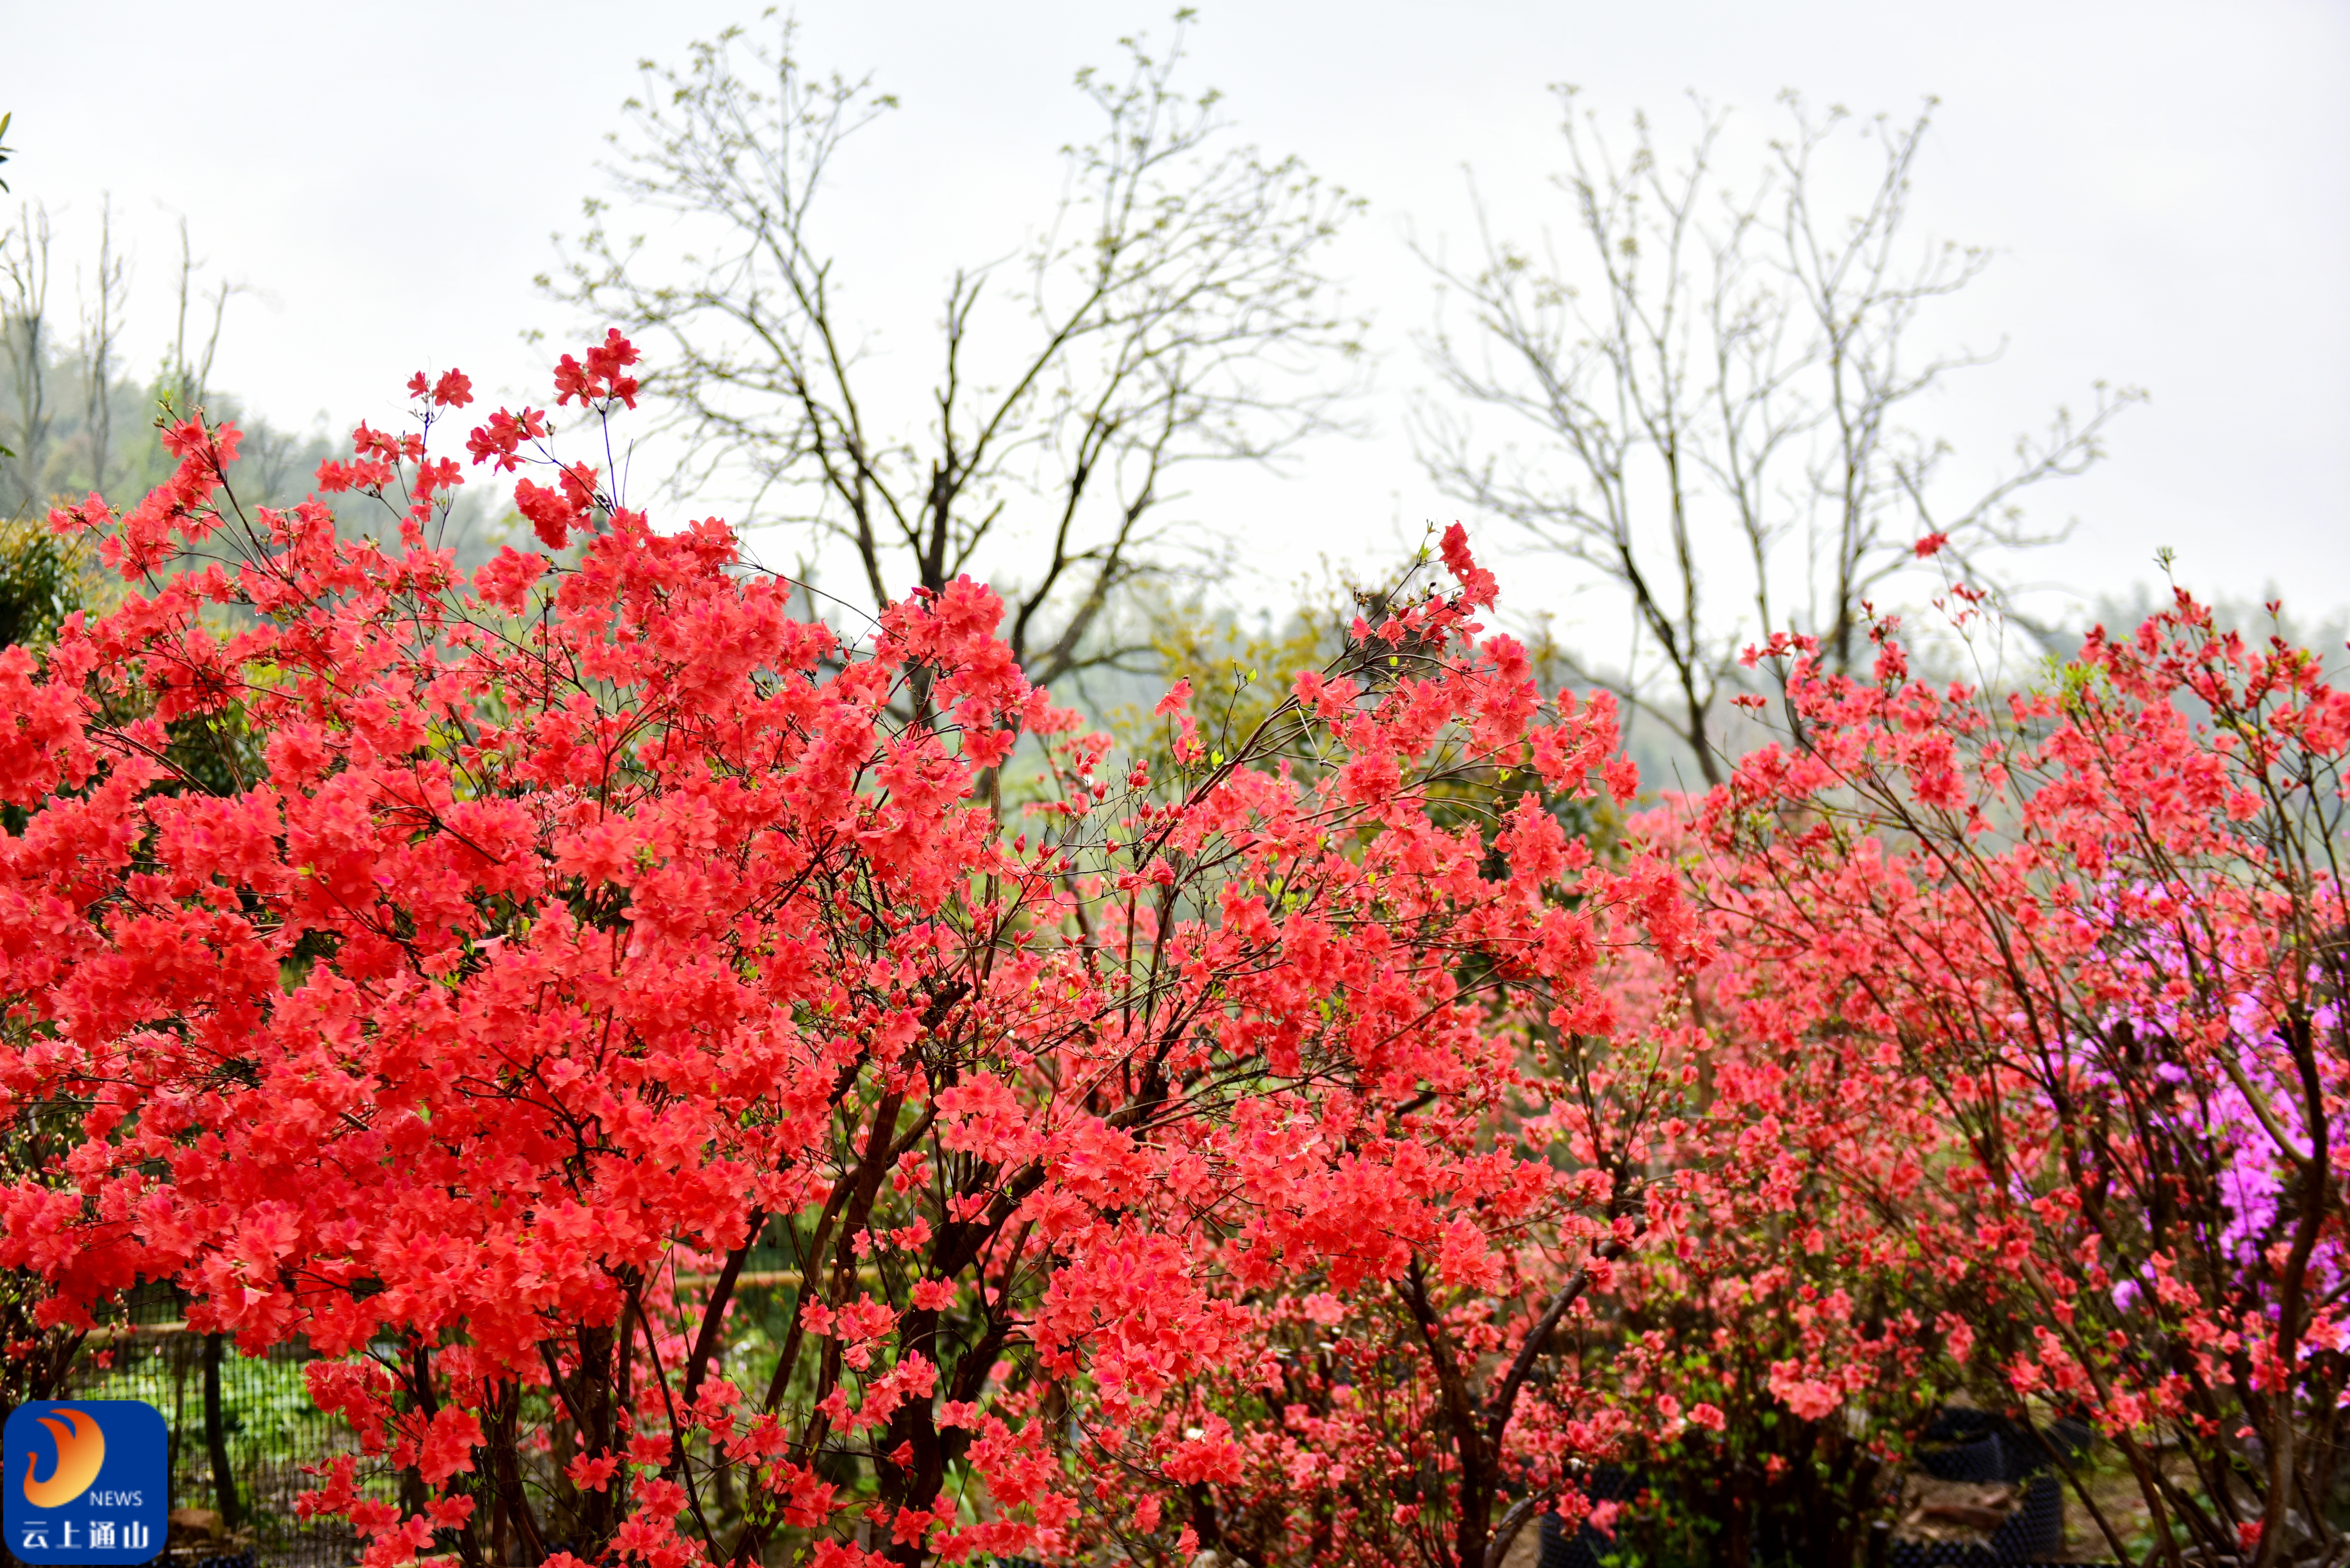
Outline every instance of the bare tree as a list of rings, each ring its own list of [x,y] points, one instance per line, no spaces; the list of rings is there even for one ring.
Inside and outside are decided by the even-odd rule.
[[[49,372],[55,351],[48,336],[47,300],[51,278],[52,228],[46,206],[26,205],[16,222],[0,233],[0,358],[5,358],[10,413],[8,443],[16,459],[11,468],[9,491],[0,501],[11,510],[22,510],[39,503],[41,462],[56,416],[50,402]]]
[[[178,223],[181,251],[173,339],[158,377],[159,399],[165,406],[183,411],[204,404],[224,322],[225,306],[232,296],[245,290],[244,285],[220,280],[208,296],[199,291],[195,281],[200,265],[193,257],[187,222],[183,216]],[[203,321],[202,309],[209,305],[211,318],[208,328]],[[197,310],[194,329],[202,337],[192,336],[191,308]]]
[[[894,422],[883,411],[858,323],[847,317],[817,202],[843,141],[895,104],[864,81],[814,76],[796,60],[788,20],[763,42],[735,28],[693,48],[681,69],[646,66],[646,92],[629,103],[613,175],[629,203],[681,218],[695,249],[681,254],[613,237],[605,203],[588,202],[589,231],[544,286],[589,316],[660,344],[647,388],[663,399],[687,453],[674,485],[739,487],[760,519],[806,524],[818,541],[848,547],[875,604],[971,572],[1007,593],[1010,643],[1033,677],[1045,681],[1117,655],[1100,638],[1119,592],[1170,567],[1180,528],[1169,514],[1175,471],[1205,461],[1271,462],[1329,422],[1338,395],[1326,367],[1355,355],[1360,324],[1345,317],[1319,260],[1335,230],[1358,203],[1301,168],[1231,143],[1213,93],[1190,99],[1174,86],[1186,14],[1178,14],[1175,44],[1159,57],[1131,38],[1123,77],[1081,72],[1076,85],[1102,119],[1096,139],[1065,150],[1065,193],[1024,253],[997,263],[966,263],[948,275],[925,414]]]
[[[1709,723],[1737,675],[1738,646],[1758,633],[1789,628],[1816,635],[1838,669],[1864,652],[1868,603],[1925,556],[1940,555],[1976,588],[1996,591],[2002,555],[2062,535],[2025,525],[2019,493],[2094,464],[2108,421],[2144,394],[2098,384],[2085,419],[2060,407],[2043,433],[2018,439],[2009,465],[1970,488],[1948,472],[1950,446],[1912,424],[1922,396],[1989,355],[1917,352],[1912,338],[1926,306],[1965,287],[1989,263],[1986,251],[1918,240],[1909,226],[1912,171],[1934,104],[1908,123],[1811,113],[1794,94],[1782,95],[1791,129],[1742,185],[1720,167],[1726,116],[1699,102],[1700,132],[1679,168],[1660,161],[1647,118],[1636,115],[1628,156],[1613,147],[1563,88],[1567,166],[1554,181],[1572,202],[1571,254],[1547,240],[1538,254],[1496,235],[1479,201],[1480,255],[1471,270],[1420,253],[1474,323],[1464,341],[1440,319],[1428,357],[1455,406],[1423,401],[1417,421],[1422,462],[1446,495],[1513,522],[1625,595],[1633,618],[1632,648],[1619,668],[1581,667],[1672,730],[1713,783],[1722,765]],[[1877,168],[1858,211],[1836,212],[1823,192],[1840,141],[1856,139]],[[1532,442],[1494,444],[1475,410],[1494,410]]]
[[[127,300],[127,260],[115,244],[109,200],[101,206],[99,240],[91,289],[76,291],[81,302],[80,356],[83,365],[83,426],[87,467],[94,485],[102,485],[107,472],[112,437],[112,392],[118,370],[117,351]]]

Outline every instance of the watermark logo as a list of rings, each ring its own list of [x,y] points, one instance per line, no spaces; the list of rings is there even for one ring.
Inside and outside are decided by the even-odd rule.
[[[5,1472],[0,1472],[0,1510],[8,1550],[26,1564],[86,1564],[145,1563],[161,1553],[168,1527],[168,1433],[160,1412],[139,1401],[42,1401],[23,1405],[9,1415],[4,1432]]]
[[[56,1446],[56,1457],[50,1476],[45,1481],[36,1476],[40,1457],[37,1451],[27,1451],[23,1487],[26,1501],[37,1510],[59,1509],[81,1496],[96,1480],[103,1466],[106,1449],[103,1429],[93,1416],[80,1409],[59,1406],[55,1416],[36,1416],[35,1419],[50,1432]]]

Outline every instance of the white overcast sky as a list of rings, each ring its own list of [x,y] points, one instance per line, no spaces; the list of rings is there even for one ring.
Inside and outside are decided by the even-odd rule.
[[[1997,249],[2000,260],[1950,319],[1954,335],[2007,351],[1946,400],[1943,426],[1979,462],[2098,378],[2149,389],[2099,472],[2041,497],[2039,516],[2081,525],[2038,572],[2091,595],[2150,580],[2154,547],[2171,545],[2189,584],[2246,596],[2275,585],[2313,611],[2350,597],[2350,4],[1980,1],[1965,5],[1789,0],[1405,4],[1393,0],[1206,0],[1192,41],[1191,85],[1220,87],[1243,135],[1360,192],[1372,204],[1340,260],[1383,354],[1367,439],[1325,443],[1288,474],[1225,474],[1191,502],[1248,544],[1263,596],[1322,552],[1364,561],[1452,511],[1419,474],[1399,414],[1420,372],[1409,337],[1429,320],[1430,288],[1399,236],[1466,238],[1462,165],[1472,165],[1506,226],[1529,233],[1558,146],[1547,83],[1574,82],[1608,116],[1646,105],[1669,126],[1688,88],[1762,120],[1777,91],[1905,116],[1929,92],[1944,103],[1917,183],[1918,227]],[[712,0],[417,1],[401,6],[0,0],[0,109],[15,110],[9,182],[60,214],[65,261],[109,192],[137,244],[132,349],[144,361],[161,348],[177,214],[213,272],[254,289],[234,304],[215,381],[279,424],[394,417],[411,369],[462,364],[492,393],[544,400],[543,353],[519,342],[523,327],[565,324],[531,289],[555,229],[570,229],[639,57],[666,57],[757,7]],[[876,77],[905,107],[858,143],[835,195],[844,224],[877,245],[858,301],[879,332],[920,341],[951,267],[1012,249],[1056,186],[1055,148],[1091,129],[1068,78],[1085,62],[1113,63],[1121,32],[1166,29],[1166,4],[805,0],[805,59]]]

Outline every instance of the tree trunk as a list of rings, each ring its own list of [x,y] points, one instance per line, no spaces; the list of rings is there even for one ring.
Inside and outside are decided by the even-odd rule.
[[[229,1456],[223,1406],[221,1379],[224,1335],[214,1332],[205,1337],[203,1354],[203,1412],[206,1441],[217,1508],[225,1529],[233,1533],[243,1526],[244,1518]]]

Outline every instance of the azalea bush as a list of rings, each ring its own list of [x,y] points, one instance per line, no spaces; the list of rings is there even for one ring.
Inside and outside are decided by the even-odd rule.
[[[1689,817],[1691,875],[1722,944],[1726,1029],[1809,1070],[1814,1105],[1908,1102],[1919,1122],[1907,1155],[1877,1169],[1853,1161],[1871,1139],[1835,1139],[1844,1192],[1931,1273],[1944,1370],[2027,1420],[2085,1417],[2137,1479],[2160,1561],[2338,1561],[2346,1523],[2343,1410],[2350,1338],[2344,1237],[2345,1096],[2350,1085],[2350,944],[2341,879],[2350,695],[2326,684],[2318,658],[2279,637],[2261,647],[2217,626],[2209,609],[2183,593],[2131,638],[2093,633],[2078,657],[2027,689],[2002,693],[1915,679],[1894,626],[1881,623],[1870,676],[1830,676],[1808,640],[1781,638],[1752,654],[1783,669],[1791,733],[1750,755]],[[2113,1552],[2136,1556],[2056,1447],[2048,1447]]]
[[[187,417],[166,431],[177,472],[126,513],[95,494],[51,521],[95,538],[132,591],[109,613],[68,616],[43,657],[0,650],[0,797],[17,814],[0,848],[0,1116],[56,1145],[0,1192],[0,1265],[39,1283],[41,1324],[87,1328],[139,1281],[176,1283],[192,1325],[254,1352],[299,1336],[318,1352],[309,1391],[355,1430],[374,1469],[338,1461],[304,1506],[358,1526],[372,1565],[448,1552],[472,1563],[893,1562],[1074,1555],[1113,1539],[1144,1561],[1185,1562],[1220,1530],[1210,1490],[1243,1483],[1296,1425],[1284,1398],[1302,1331],[1399,1313],[1419,1337],[1452,1444],[1315,1538],[1341,1545],[1417,1508],[1451,1561],[1480,1561],[1504,1506],[1570,1492],[1575,1382],[1552,1375],[1553,1331],[1647,1229],[1642,1134],[1666,1082],[1608,1078],[1613,954],[1695,962],[1702,940],[1661,861],[1598,862],[1559,826],[1570,803],[1636,788],[1606,703],[1545,705],[1517,645],[1475,619],[1494,591],[1457,527],[1442,542],[1450,587],[1398,595],[1326,670],[1302,672],[1261,733],[1211,748],[1174,691],[1160,771],[1128,763],[1025,680],[997,633],[997,597],[970,580],[895,603],[862,642],[793,614],[795,587],[750,567],[720,522],[657,530],[602,470],[606,426],[635,405],[635,349],[616,335],[558,368],[556,410],[498,410],[444,455],[472,389],[460,372],[415,379],[412,428],[359,431],[319,483],[384,503],[383,541],[340,539],[326,504],[247,508],[236,496],[236,430]],[[538,548],[506,547],[467,579],[438,540],[452,494],[505,473]],[[737,1299],[751,1259],[782,1259],[787,1328],[754,1366]],[[1518,781],[1506,817],[1463,805],[1492,780]],[[1270,734],[1318,765],[1279,766]]]
[[[1594,984],[1565,996],[1536,987],[1518,1064],[1493,1071],[1502,1094],[1462,1097],[1433,1127],[1451,1147],[1475,1153],[1444,1206],[1422,1216],[1373,1189],[1379,1210],[1357,1210],[1357,1247],[1265,1284],[1256,1324],[1269,1351],[1270,1376],[1209,1376],[1193,1408],[1242,1434],[1238,1466],[1181,1499],[1225,1552],[1243,1562],[1495,1564],[1540,1513],[1607,1521],[1611,1505],[1591,1490],[1596,1468],[1617,1457],[1629,1432],[1654,1428],[1654,1412],[1627,1418],[1589,1351],[1617,1330],[1616,1289],[1632,1260],[1675,1245],[1685,1218],[1659,1140],[1688,1089],[1685,1033],[1619,1015],[1610,987]],[[1614,873],[1586,866],[1561,903],[1559,931],[1586,940],[1590,907],[1635,900],[1648,909],[1647,941],[1612,961],[1692,966],[1704,951],[1661,862],[1640,857]],[[1513,866],[1539,867],[1564,842],[1531,796],[1498,838]],[[1340,1209],[1358,1170],[1352,1161],[1329,1181],[1302,1181],[1291,1200],[1301,1213]]]
[[[1641,1563],[1848,1563],[1890,1504],[1907,1453],[1949,1389],[1940,1282],[1907,1235],[1885,1215],[1935,1200],[1922,1173],[1934,1162],[1940,1133],[1930,1110],[1898,1075],[1853,1075],[1832,1045],[1761,1036],[1743,1028],[1722,981],[1741,953],[1732,946],[1696,977],[1638,964],[1622,966],[1627,1011],[1676,1009],[1693,1082],[1660,1130],[1654,1159],[1669,1170],[1677,1231],[1671,1246],[1639,1251],[1618,1275],[1612,1311],[1588,1337],[1584,1375],[1617,1433],[1614,1531],[1621,1546]],[[1670,817],[1651,813],[1632,825],[1638,840],[1687,856],[1694,850]]]

